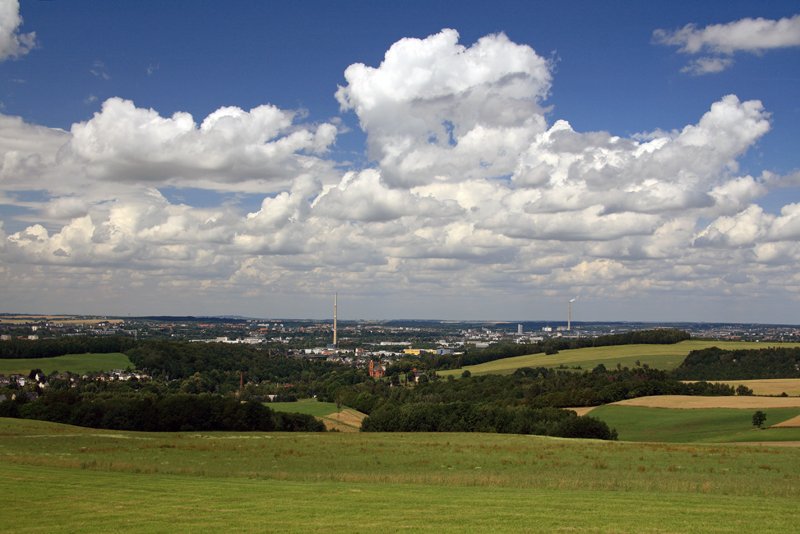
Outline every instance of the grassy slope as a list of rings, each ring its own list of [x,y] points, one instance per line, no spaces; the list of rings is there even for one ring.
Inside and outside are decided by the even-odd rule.
[[[579,367],[589,371],[601,363],[610,369],[618,364],[632,368],[637,360],[654,368],[668,370],[679,366],[690,351],[716,346],[725,349],[736,350],[765,348],[776,345],[767,343],[689,340],[677,344],[665,345],[650,345],[644,344],[586,348],[561,351],[555,355],[536,354],[508,358],[466,367],[473,375],[488,374],[509,374],[522,367],[545,367],[549,368],[562,366]],[[452,374],[460,377],[463,369],[440,372],[443,375]],[[800,346],[800,344],[787,344],[784,346]]]
[[[720,408],[696,409],[677,409],[611,405],[594,408],[589,415],[602,420],[618,431],[619,440],[659,442],[735,442],[758,441],[800,441],[800,428],[785,428],[760,430],[752,427],[752,416],[755,410]],[[791,418],[800,414],[800,408],[766,408],[760,410],[767,414],[766,424],[771,425]]]
[[[196,433],[154,434],[93,430],[33,421],[0,419],[0,485],[14,490],[4,493],[4,510],[13,510],[15,531],[107,531],[120,529],[165,532],[219,529],[242,531],[364,531],[408,529],[438,531],[518,531],[587,530],[598,532],[727,532],[731,531],[788,532],[795,528],[796,503],[800,495],[800,448],[747,447],[603,442],[485,434],[360,434]]]
[[[26,375],[33,369],[40,368],[47,374],[55,371],[81,373],[119,369],[125,369],[133,366],[126,354],[118,353],[99,354],[95,353],[87,353],[83,354],[72,354],[48,358],[0,359],[0,374],[22,374]]]

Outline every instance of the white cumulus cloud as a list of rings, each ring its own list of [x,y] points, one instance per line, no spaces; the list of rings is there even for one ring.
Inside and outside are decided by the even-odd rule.
[[[686,54],[708,54],[693,61],[682,70],[695,75],[721,72],[734,64],[731,56],[738,52],[760,53],[773,49],[800,46],[800,14],[775,20],[760,18],[747,18],[724,24],[714,24],[700,28],[693,24],[689,24],[677,30],[658,29],[653,32],[654,41],[659,44],[679,47],[679,51]]]
[[[270,105],[262,105],[248,111],[235,107],[223,107],[212,113],[198,126],[190,114],[179,112],[164,118],[154,110],[138,108],[130,101],[117,98],[105,100],[101,110],[89,121],[73,125],[67,153],[94,178],[122,182],[141,182],[168,183],[195,187],[229,189],[234,184],[240,184],[239,189],[246,188],[248,183],[257,185],[258,189],[269,188],[271,184],[287,184],[298,174],[315,170],[323,172],[327,164],[314,155],[324,153],[335,140],[336,126],[326,123],[313,127],[294,125],[295,114]]]
[[[370,156],[378,161],[389,185],[420,185],[436,180],[462,180],[477,176],[497,176],[512,172],[517,152],[530,142],[532,136],[544,129],[545,121],[539,104],[549,93],[551,82],[550,64],[530,47],[513,43],[504,34],[488,35],[468,48],[458,43],[459,34],[454,30],[448,29],[424,39],[403,39],[391,46],[379,67],[371,67],[360,63],[349,66],[345,72],[346,85],[338,88],[336,96],[343,110],[354,110],[368,138]]]
[[[19,29],[23,21],[20,15],[20,6],[18,0],[2,0],[0,3],[0,61],[25,55],[36,45],[36,37],[35,32],[25,33],[20,33]]]

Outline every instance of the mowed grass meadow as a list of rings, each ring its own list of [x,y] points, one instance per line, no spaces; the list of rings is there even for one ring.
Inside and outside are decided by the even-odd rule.
[[[20,374],[27,375],[32,369],[41,369],[46,375],[56,371],[81,374],[91,372],[107,371],[117,369],[133,368],[133,364],[124,353],[107,353],[103,354],[93,353],[71,354],[61,356],[45,358],[0,359],[0,375]]]
[[[564,350],[550,356],[543,353],[506,358],[472,366],[466,366],[461,369],[444,371],[438,373],[444,376],[449,375],[460,376],[464,370],[469,370],[472,375],[493,374],[510,374],[522,367],[538,367],[551,368],[558,367],[579,368],[583,370],[590,370],[600,364],[613,369],[617,364],[633,368],[637,361],[656,369],[670,370],[679,366],[690,352],[715,346],[727,350],[738,350],[761,349],[773,346],[800,347],[799,343],[776,344],[772,343],[719,341],[697,340],[688,340],[675,344],[662,345],[642,344],[596,347]]]
[[[3,517],[15,532],[204,531],[373,532],[377,530],[447,531],[736,532],[790,532],[796,528],[796,504],[800,496],[800,449],[763,446],[607,442],[496,434],[268,433],[141,433],[88,429],[35,421],[0,419],[0,483],[4,488]]]

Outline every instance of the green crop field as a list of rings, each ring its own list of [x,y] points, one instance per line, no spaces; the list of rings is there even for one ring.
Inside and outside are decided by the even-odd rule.
[[[492,434],[419,434],[141,433],[87,429],[34,421],[0,419],[0,484],[4,487],[3,508],[7,526],[13,520],[14,532],[205,531],[373,532],[377,530],[448,531],[737,532],[789,532],[796,529],[796,504],[800,495],[800,448],[756,446],[606,442]]]
[[[590,370],[601,363],[610,369],[618,364],[632,368],[636,361],[657,369],[669,370],[675,368],[681,364],[690,351],[702,349],[714,346],[731,350],[758,349],[779,345],[772,343],[689,340],[675,344],[661,345],[641,344],[583,348],[579,349],[565,350],[553,355],[537,354],[506,358],[472,366],[467,366],[462,369],[443,371],[439,374],[460,376],[464,369],[469,370],[473,375],[490,374],[510,374],[521,367],[543,367],[550,368],[563,366]],[[780,346],[800,346],[797,342],[792,344],[780,344]]]
[[[55,357],[46,358],[0,359],[0,374],[22,374],[26,375],[33,369],[40,369],[48,375],[53,371],[70,372],[81,374],[89,372],[106,371],[116,369],[125,369],[133,366],[126,354],[118,353],[99,354],[95,353],[86,353],[84,354],[71,354]]]
[[[666,442],[755,442],[778,441],[800,441],[800,428],[769,428],[761,430],[752,426],[752,416],[756,409],[707,408],[703,409],[654,408],[633,406],[605,405],[592,410],[588,415],[602,420],[617,430],[620,440],[633,441]],[[800,414],[800,408],[763,408],[759,409],[767,415],[766,425],[772,425],[792,418]]]
[[[306,414],[322,418],[338,411],[335,403],[325,402],[321,402],[315,399],[302,399],[295,402],[275,402],[265,403],[266,406],[275,411]]]

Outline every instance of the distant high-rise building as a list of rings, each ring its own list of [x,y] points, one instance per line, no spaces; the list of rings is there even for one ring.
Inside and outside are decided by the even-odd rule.
[[[518,324],[517,327],[517,333],[518,335],[522,335],[523,333],[523,326],[522,324]]]

